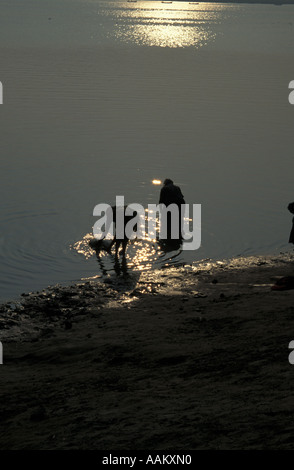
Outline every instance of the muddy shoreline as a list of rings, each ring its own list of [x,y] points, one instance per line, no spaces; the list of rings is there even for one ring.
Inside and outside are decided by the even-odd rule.
[[[1,368],[1,418],[2,436],[0,442],[0,450],[83,450],[117,450],[292,449],[294,398],[292,392],[294,368],[289,362],[289,342],[294,339],[294,290],[274,291],[270,288],[278,277],[294,274],[294,255],[287,253],[282,255],[242,258],[191,265],[151,272],[131,272],[125,277],[109,277],[103,280],[82,282],[69,286],[53,286],[41,292],[24,295],[19,301],[6,303],[0,306],[0,339],[3,345],[3,364]]]

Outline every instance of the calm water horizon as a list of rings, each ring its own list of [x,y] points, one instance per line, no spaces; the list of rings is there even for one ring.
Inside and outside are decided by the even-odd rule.
[[[291,250],[288,241],[292,221],[286,205],[294,199],[292,183],[294,138],[293,134],[294,108],[288,101],[288,84],[293,79],[293,5],[269,5],[251,4],[143,1],[132,2],[96,0],[2,0],[0,7],[0,35],[1,81],[3,85],[3,103],[0,107],[1,119],[1,214],[2,226],[0,250],[1,270],[0,302],[17,298],[22,292],[37,291],[57,283],[66,283],[114,274],[114,261],[107,254],[99,265],[86,243],[95,221],[92,209],[101,201],[112,205],[117,195],[124,195],[126,203],[137,202],[145,206],[158,202],[160,187],[151,183],[155,179],[172,178],[181,188],[188,204],[202,204],[202,246],[196,251],[162,253],[153,242],[133,244],[128,251],[129,271],[159,268],[167,265],[197,262],[206,258],[217,259],[258,254],[272,254]]]

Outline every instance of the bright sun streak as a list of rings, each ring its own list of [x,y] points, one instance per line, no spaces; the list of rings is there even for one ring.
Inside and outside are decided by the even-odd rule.
[[[153,179],[152,182],[152,184],[156,185],[160,185],[161,184],[161,180],[155,179]]]
[[[209,8],[206,3],[190,2],[184,2],[179,6],[180,2],[164,1],[159,2],[145,1],[127,0],[133,3],[134,7],[128,8],[127,11],[119,11],[118,18],[119,23],[116,32],[116,36],[120,39],[151,46],[177,48],[191,46],[202,47],[216,36],[212,31],[207,20],[209,16]],[[124,22],[127,17],[128,23],[127,28]],[[129,23],[131,17],[134,21]]]

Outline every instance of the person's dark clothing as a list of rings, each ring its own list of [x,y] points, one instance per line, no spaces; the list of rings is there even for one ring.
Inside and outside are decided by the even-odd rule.
[[[294,245],[294,217],[292,220],[292,228],[290,233],[289,242],[289,243],[293,243]],[[294,202],[293,202],[288,205],[288,209],[293,215],[294,213]]]
[[[160,192],[159,204],[164,204],[167,208],[171,204],[176,204],[178,207],[179,213],[178,228],[179,226],[178,240],[182,240],[182,228],[183,212],[180,204],[185,204],[184,197],[181,190],[178,186],[174,185],[172,181],[167,182],[169,183],[165,183]],[[171,213],[167,212],[167,240],[172,240],[171,221]]]
[[[167,206],[170,204],[174,203],[178,205],[185,204],[184,196],[183,195],[180,188],[172,183],[163,186],[161,190],[160,195],[159,203],[163,203]]]
[[[289,243],[293,243],[294,245],[294,217],[292,220],[292,228],[290,233],[289,242]]]

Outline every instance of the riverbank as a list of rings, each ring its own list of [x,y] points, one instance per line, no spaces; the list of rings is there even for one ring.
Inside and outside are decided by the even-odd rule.
[[[131,273],[125,278],[108,277],[103,282],[91,281],[69,286],[53,286],[41,292],[24,295],[21,301],[2,305],[0,312],[0,337],[3,347],[3,364],[1,368],[1,410],[3,434],[0,443],[0,450],[40,449],[159,450],[236,449],[292,449],[294,401],[291,390],[294,370],[288,359],[290,341],[294,339],[294,290],[276,291],[270,289],[277,277],[294,274],[294,256],[288,253],[270,257],[250,257],[212,263],[208,260],[202,264],[151,272]]]

